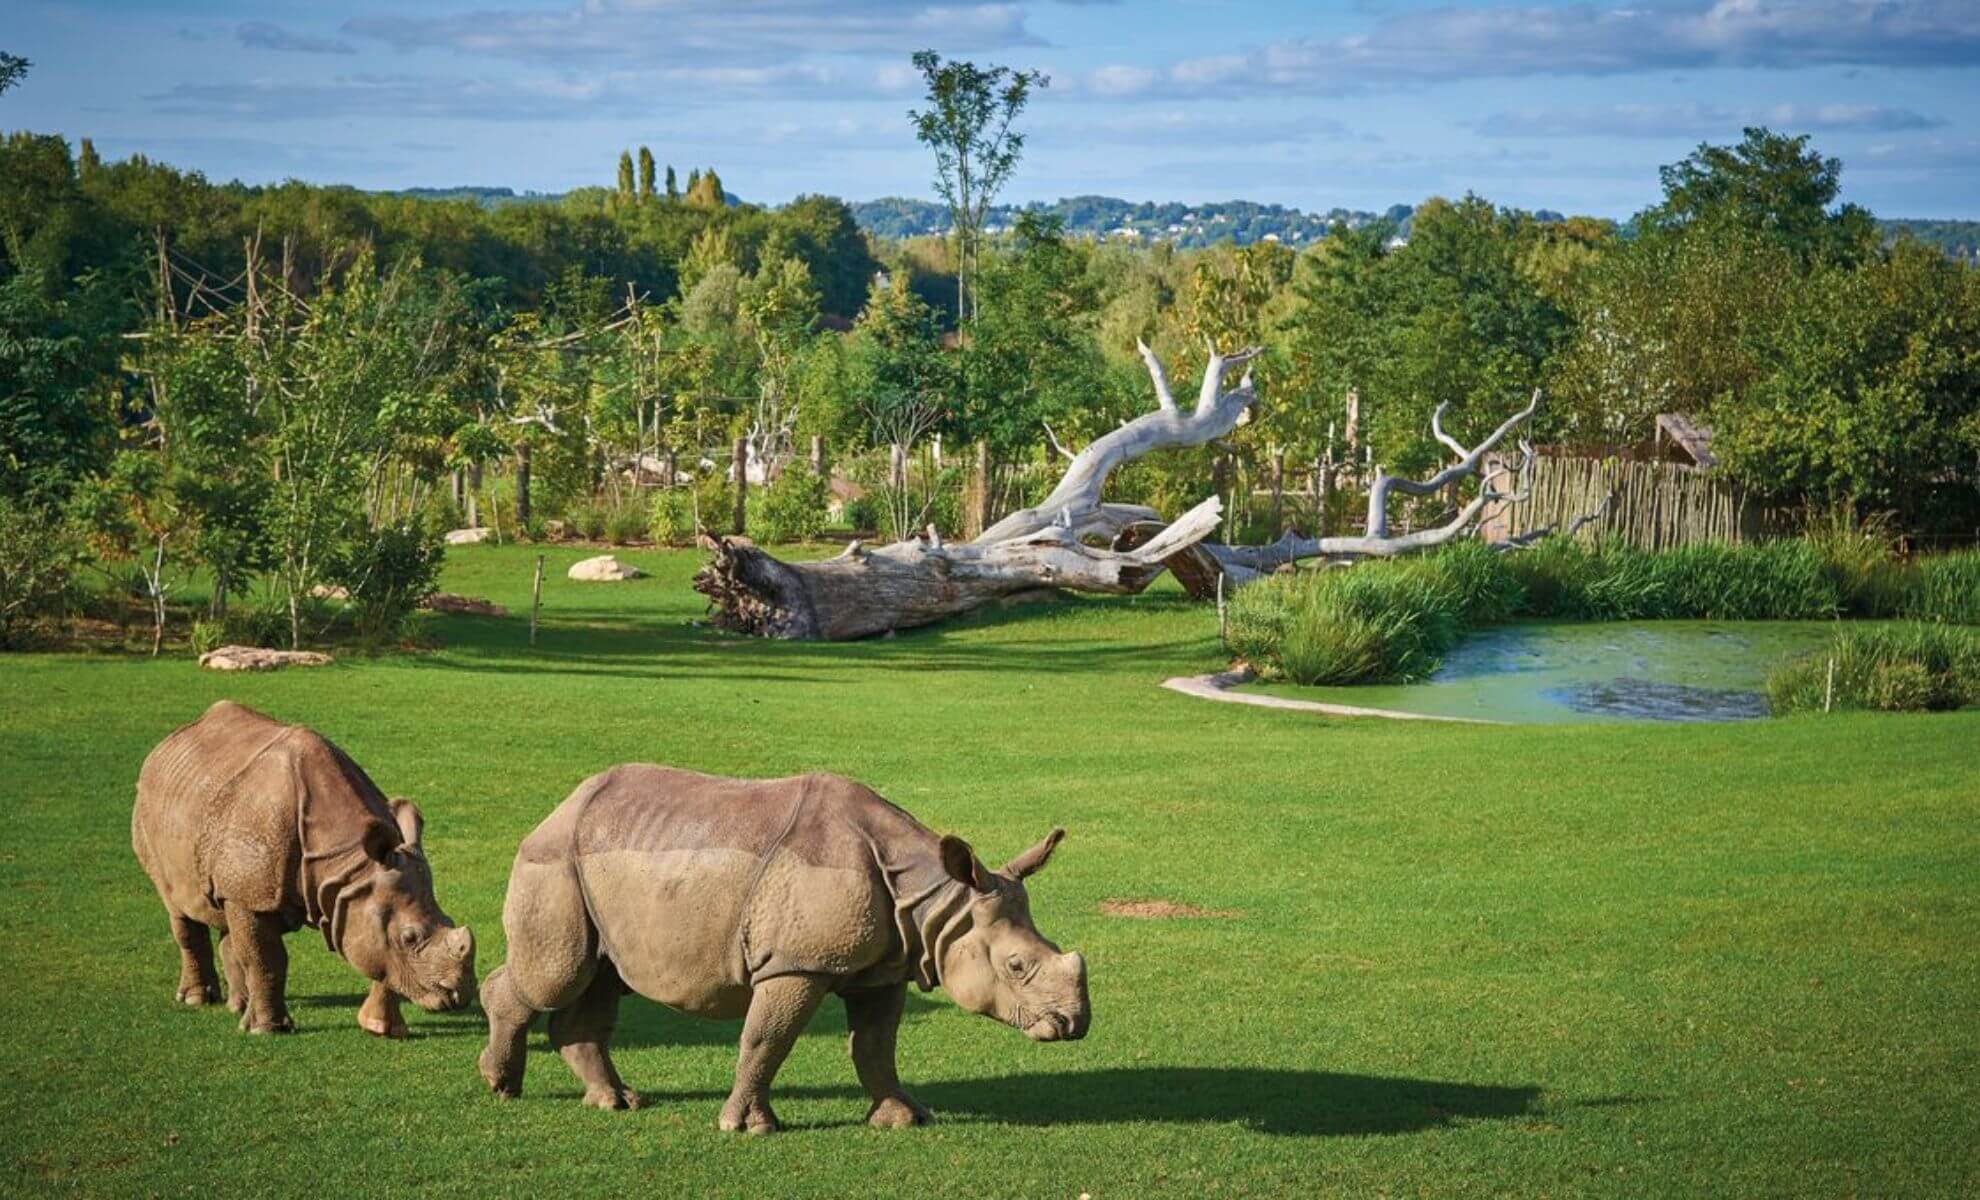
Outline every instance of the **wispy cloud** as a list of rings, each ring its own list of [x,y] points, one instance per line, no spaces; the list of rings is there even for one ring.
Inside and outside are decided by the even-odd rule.
[[[469,55],[502,57],[550,64],[614,60],[643,63],[692,61],[697,64],[770,63],[818,54],[904,54],[934,43],[955,53],[1041,44],[1026,26],[1026,9],[1014,3],[932,4],[922,0],[891,0],[855,5],[833,0],[588,0],[574,8],[515,8],[446,15],[353,18],[342,26],[347,35],[379,41],[402,50],[442,48]]]
[[[224,116],[243,120],[278,121],[351,116],[375,116],[400,120],[414,118],[467,118],[496,121],[553,120],[618,111],[631,115],[651,110],[647,96],[632,83],[610,80],[435,78],[391,74],[355,73],[316,83],[284,78],[260,78],[236,82],[181,84],[146,97],[160,114]]]
[[[293,31],[265,21],[250,21],[237,26],[236,33],[239,43],[246,48],[285,52],[311,54],[352,55],[357,51],[350,43],[334,38]]]
[[[1383,16],[1368,32],[1340,37],[1289,40],[1247,52],[1181,60],[1154,71],[1106,67],[1088,74],[1086,91],[1129,96],[1154,89],[1233,93],[1279,90],[1333,95],[1382,84],[1434,84],[1457,79],[1580,75],[1601,76],[1663,70],[1744,67],[1788,69],[1831,66],[1958,67],[1980,66],[1980,4],[1964,0],[1678,0],[1617,6],[1587,3],[1546,6],[1451,7]]]
[[[1793,133],[1885,133],[1942,127],[1946,121],[1905,108],[1839,104],[1813,105],[1782,104],[1765,107],[1736,108],[1698,104],[1677,105],[1629,105],[1584,109],[1509,111],[1493,113],[1475,123],[1476,132],[1495,137],[1612,137],[1635,138],[1705,137],[1736,134],[1742,127],[1762,125]]]

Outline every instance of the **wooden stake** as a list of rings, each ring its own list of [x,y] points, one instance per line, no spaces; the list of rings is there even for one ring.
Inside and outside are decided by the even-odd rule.
[[[1832,712],[1836,659],[1832,656],[1828,660],[1825,690],[1824,713]]]
[[[538,621],[541,599],[541,589],[543,580],[545,559],[540,553],[536,558],[533,585],[533,594],[530,625],[530,646],[536,646]]]
[[[748,443],[746,438],[740,436],[734,440],[732,455],[734,480],[732,527],[732,534],[739,535],[745,534],[746,518]]]

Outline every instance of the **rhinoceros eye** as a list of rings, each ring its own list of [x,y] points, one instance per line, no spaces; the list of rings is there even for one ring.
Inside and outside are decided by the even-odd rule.
[[[1007,961],[1007,969],[1013,977],[1022,978],[1026,972],[1026,965],[1024,959],[1018,956],[1011,956]]]
[[[402,928],[400,935],[401,944],[409,949],[418,944],[420,937],[419,931],[416,927],[409,926]]]

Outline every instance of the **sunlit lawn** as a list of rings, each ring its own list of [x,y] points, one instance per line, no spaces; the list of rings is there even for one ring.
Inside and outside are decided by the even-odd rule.
[[[1443,727],[1345,722],[1204,703],[1157,689],[1164,676],[1220,666],[1213,615],[1165,585],[1149,598],[1022,609],[854,646],[738,641],[695,626],[694,553],[623,553],[654,577],[618,586],[566,582],[561,568],[588,551],[553,550],[539,646],[526,645],[531,549],[457,550],[444,585],[511,605],[510,619],[432,618],[440,651],[250,678],[198,672],[189,659],[75,654],[1,657],[0,1022],[0,1178],[13,1193],[528,1196],[875,1195],[976,1197],[1204,1195],[1973,1195],[1980,1175],[1980,714],[1764,721],[1732,726]],[[420,801],[444,907],[477,930],[483,973],[502,960],[499,905],[515,843],[583,777],[613,762],[644,759],[736,774],[847,772],[999,861],[1062,822],[1072,835],[1032,891],[1040,928],[1089,957],[1095,1025],[1085,1041],[1041,1047],[933,996],[913,999],[902,1035],[902,1076],[941,1122],[906,1133],[868,1131],[837,1008],[826,1008],[779,1078],[780,1137],[741,1140],[713,1128],[734,1058],[735,1025],[694,1022],[633,998],[622,1016],[617,1065],[649,1106],[619,1115],[582,1108],[574,1080],[536,1036],[523,1100],[498,1104],[475,1076],[479,1015],[410,1013],[412,1040],[383,1044],[354,1025],[361,981],[308,933],[290,938],[297,1037],[245,1038],[226,1012],[175,1007],[176,949],[127,841],[133,780],[149,747],[223,695],[317,727],[349,749],[387,791]],[[1164,898],[1237,915],[1156,922],[1103,915],[1106,898]]]

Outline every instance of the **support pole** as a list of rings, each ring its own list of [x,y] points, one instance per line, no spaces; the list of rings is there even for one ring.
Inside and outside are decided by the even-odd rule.
[[[540,554],[536,556],[532,592],[532,603],[530,623],[530,644],[533,648],[536,644],[541,598],[541,591],[544,573],[545,556]]]
[[[748,443],[746,438],[740,436],[734,440],[732,455],[734,480],[732,526],[732,534],[739,535],[745,534],[746,518]]]

